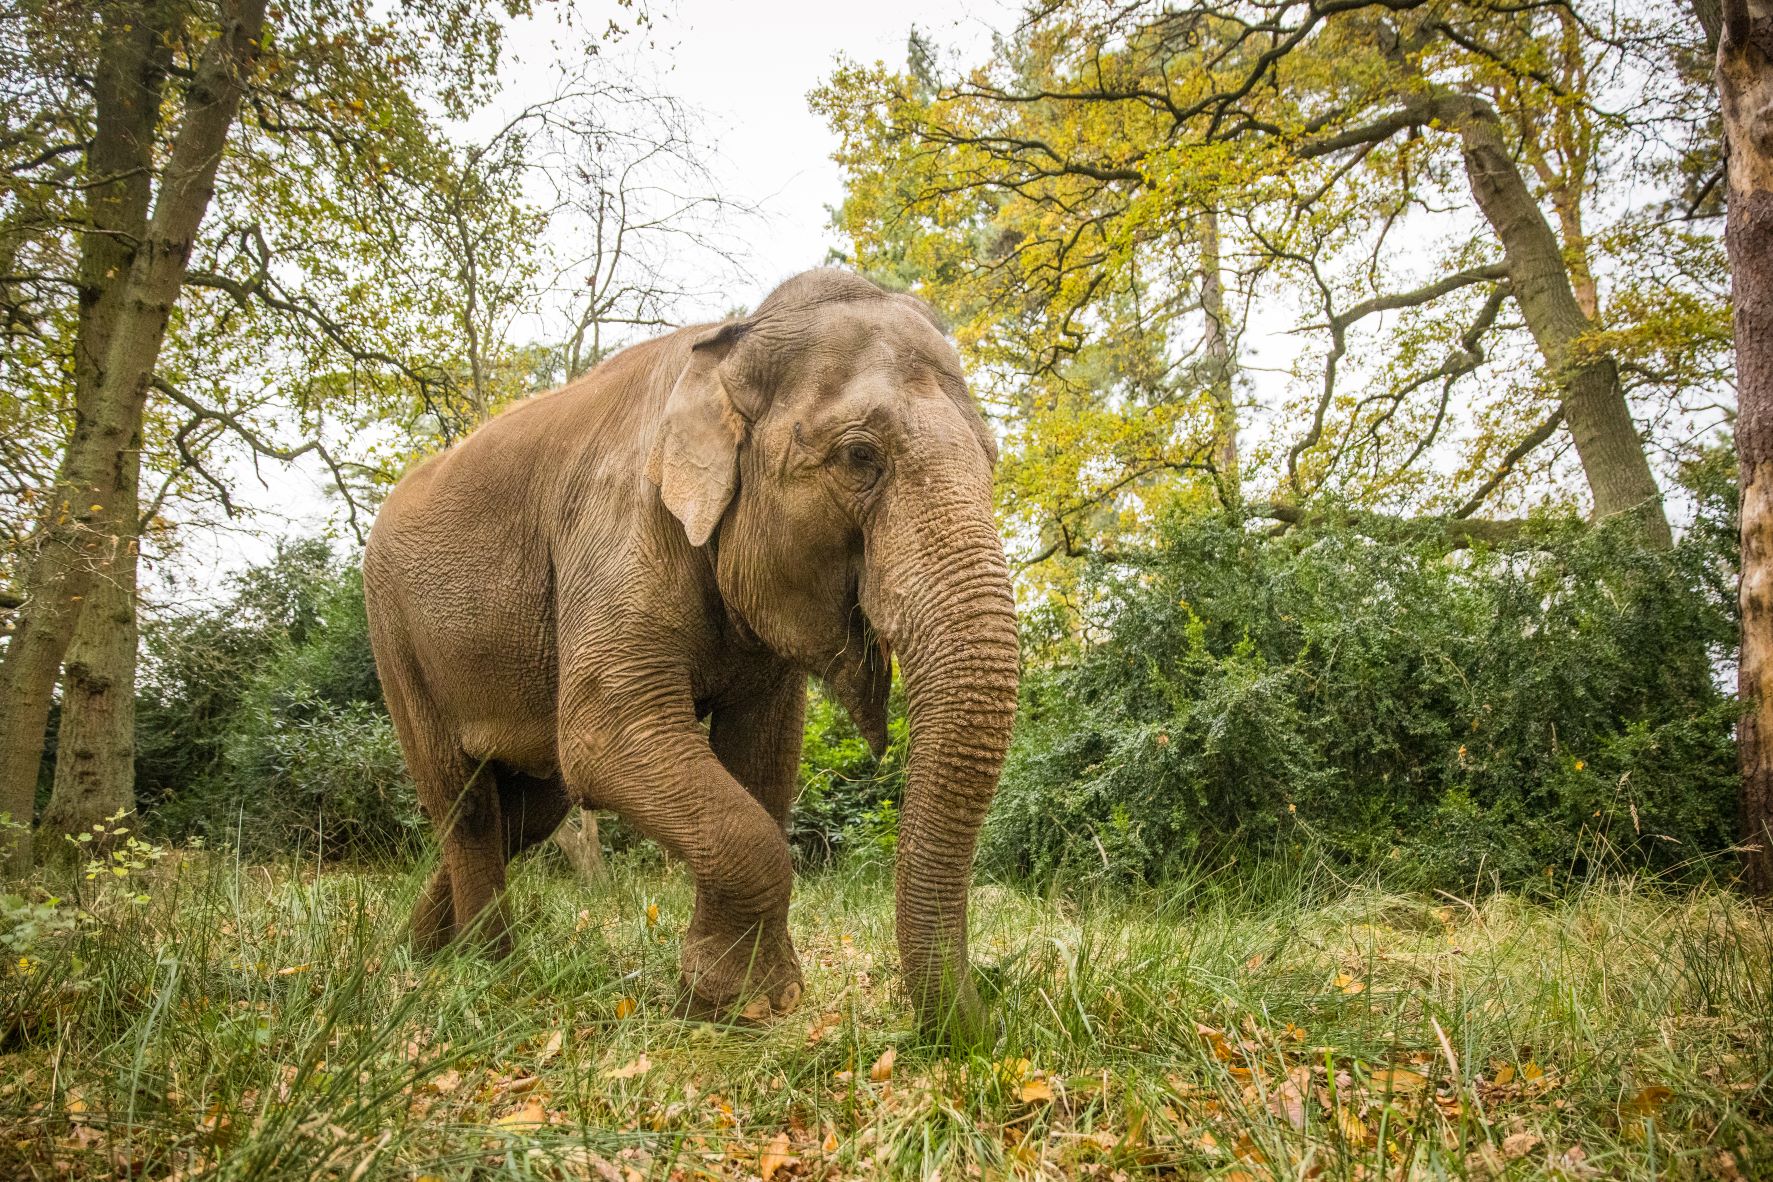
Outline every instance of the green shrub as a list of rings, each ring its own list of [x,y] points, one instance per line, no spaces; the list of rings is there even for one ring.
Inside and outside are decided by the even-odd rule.
[[[843,707],[817,685],[809,692],[806,724],[799,772],[800,790],[790,824],[790,842],[803,862],[826,863],[848,854],[890,853],[896,834],[897,805],[901,799],[907,736],[902,687],[896,683],[889,701],[888,749],[878,762]]]
[[[1281,536],[1219,517],[1172,520],[1153,554],[1094,572],[1080,633],[1099,639],[1025,673],[1022,718],[982,848],[983,865],[999,875],[1145,881],[1256,852],[1323,857],[1433,887],[1528,882],[1582,871],[1597,857],[1660,871],[1728,846],[1734,822],[1736,702],[1718,683],[1735,658],[1730,530],[1706,522],[1729,510],[1723,493],[1702,502],[1702,521],[1672,553],[1646,552],[1626,529],[1546,521],[1503,549],[1449,552],[1447,544],[1368,536],[1375,525],[1309,528]],[[1035,618],[1029,634],[1059,636],[1051,619]]]
[[[200,835],[260,858],[297,849],[326,856],[386,854],[414,846],[423,834],[416,801],[376,678],[358,568],[338,561],[324,542],[306,541],[282,547],[270,562],[236,577],[228,600],[215,608],[155,622],[144,630],[148,660],[138,707],[137,805],[159,833],[176,840]]]

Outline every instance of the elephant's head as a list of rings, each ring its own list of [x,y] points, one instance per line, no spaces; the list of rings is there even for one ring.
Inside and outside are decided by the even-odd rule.
[[[708,547],[727,608],[761,643],[827,681],[878,752],[884,744],[890,653],[897,653],[909,697],[910,747],[897,868],[898,939],[906,982],[925,1028],[978,1021],[978,1005],[966,969],[966,899],[977,832],[994,792],[1012,726],[1017,684],[1017,638],[1010,582],[992,512],[993,441],[965,387],[957,355],[922,302],[841,271],[814,271],[784,283],[750,317],[701,332],[669,397],[650,472],[693,545]]]

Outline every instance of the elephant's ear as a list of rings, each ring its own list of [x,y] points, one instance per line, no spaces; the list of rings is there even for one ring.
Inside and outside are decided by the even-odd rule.
[[[692,344],[690,359],[669,396],[648,465],[648,478],[659,488],[664,504],[681,522],[692,546],[707,543],[737,488],[738,448],[749,425],[736,406],[723,376],[723,362],[748,327],[741,321],[710,330]]]

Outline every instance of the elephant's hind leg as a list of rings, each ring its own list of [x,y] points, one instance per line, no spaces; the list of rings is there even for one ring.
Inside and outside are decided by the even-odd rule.
[[[433,952],[464,935],[484,942],[495,954],[509,949],[508,925],[501,902],[506,858],[497,779],[489,763],[469,760],[453,732],[444,724],[418,676],[415,663],[398,655],[377,653],[384,692],[422,808],[441,836],[442,864],[418,900],[412,920],[412,942],[420,952]]]
[[[451,883],[447,867],[439,865],[416,902],[411,922],[411,938],[414,949],[422,955],[434,955],[450,943],[455,935],[455,923]]]

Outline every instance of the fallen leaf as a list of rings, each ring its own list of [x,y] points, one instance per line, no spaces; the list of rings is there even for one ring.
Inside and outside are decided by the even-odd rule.
[[[1520,1072],[1523,1079],[1530,1083],[1540,1080],[1546,1073],[1536,1062],[1530,1061],[1521,1066]]]
[[[645,911],[646,925],[649,929],[657,927],[660,917],[660,912],[657,903],[649,903]]]
[[[1621,1105],[1621,1113],[1639,1117],[1653,1117],[1674,1094],[1671,1088],[1661,1085],[1650,1085],[1641,1089]]]
[[[1523,1131],[1509,1134],[1504,1139],[1500,1150],[1506,1159],[1515,1160],[1528,1154],[1543,1143],[1543,1139],[1535,1133]]]
[[[1550,1170],[1571,1179],[1585,1179],[1597,1177],[1601,1174],[1600,1170],[1586,1161],[1586,1152],[1580,1144],[1573,1144],[1561,1153],[1550,1155],[1547,1164]]]
[[[1031,1061],[1027,1058],[1015,1057],[1008,1057],[994,1064],[994,1069],[999,1079],[1006,1084],[1018,1084],[1028,1078],[1032,1067]]]
[[[821,1151],[827,1155],[835,1154],[839,1148],[840,1142],[834,1129],[829,1129],[826,1133],[821,1144]]]
[[[501,1094],[520,1095],[533,1090],[539,1082],[539,1077],[532,1075],[527,1075],[510,1079],[499,1085],[496,1090]]]
[[[304,963],[304,964],[293,965],[278,969],[275,974],[277,977],[284,977],[309,972],[312,968],[311,964]]]
[[[1362,1146],[1366,1144],[1369,1135],[1367,1127],[1360,1117],[1350,1108],[1344,1107],[1336,1109],[1336,1123],[1344,1139],[1352,1145]]]
[[[552,1033],[548,1040],[540,1051],[539,1060],[543,1065],[547,1063],[559,1054],[563,1046],[564,1034],[563,1030],[557,1028]]]
[[[882,1053],[869,1070],[869,1079],[874,1082],[885,1082],[892,1077],[894,1063],[896,1058],[896,1050],[889,1045]]]
[[[461,1072],[453,1068],[444,1071],[433,1077],[429,1082],[430,1088],[439,1094],[450,1094],[457,1090],[460,1085],[462,1078]]]
[[[651,1070],[652,1065],[647,1055],[642,1053],[638,1058],[624,1065],[608,1069],[602,1072],[602,1077],[615,1080],[622,1080],[634,1078]]]
[[[1049,1102],[1054,1099],[1054,1092],[1050,1081],[1045,1078],[1035,1078],[1022,1083],[1017,1089],[1017,1098],[1024,1103],[1036,1103]]]
[[[1306,1089],[1309,1085],[1309,1068],[1303,1068],[1303,1080],[1300,1076],[1301,1068],[1295,1068],[1270,1094],[1268,1106],[1271,1112],[1284,1118],[1295,1130],[1304,1130],[1306,1122]]]
[[[808,1029],[807,1040],[808,1045],[818,1044],[829,1033],[841,1024],[841,1015],[836,1012],[825,1012],[815,1019]]]
[[[1345,972],[1337,974],[1333,981],[1333,985],[1346,994],[1354,995],[1364,992],[1367,985]]]
[[[511,1131],[523,1131],[543,1127],[547,1122],[547,1114],[542,1098],[538,1096],[529,1098],[518,1108],[494,1120],[494,1127]]]
[[[1229,1062],[1237,1057],[1237,1053],[1230,1045],[1222,1032],[1206,1025],[1197,1023],[1197,1033],[1208,1042],[1212,1049],[1215,1058],[1223,1062]]]
[[[760,1160],[760,1172],[761,1182],[770,1182],[777,1172],[794,1160],[789,1151],[789,1138],[786,1132],[777,1134],[763,1151]]]
[[[575,1146],[560,1153],[557,1159],[560,1165],[567,1167],[572,1171],[569,1176],[590,1179],[596,1179],[600,1182],[626,1182],[624,1175],[615,1165],[600,1155],[581,1146]]]
[[[1253,972],[1260,969],[1266,962],[1266,955],[1259,952],[1249,957],[1245,963],[1246,970]]]
[[[617,999],[615,1006],[615,1017],[619,1020],[625,1019],[632,1015],[637,1009],[637,1002],[632,998],[624,996]]]
[[[1386,1091],[1396,1092],[1418,1091],[1428,1087],[1428,1078],[1421,1073],[1400,1067],[1381,1068],[1371,1073],[1369,1078],[1372,1085]]]
[[[1516,1073],[1515,1067],[1511,1063],[1501,1062],[1494,1065],[1492,1083],[1496,1086],[1506,1086],[1514,1080]]]

